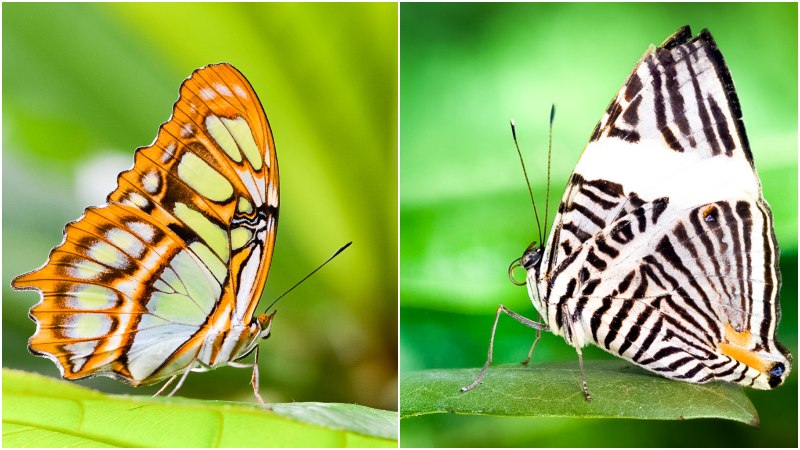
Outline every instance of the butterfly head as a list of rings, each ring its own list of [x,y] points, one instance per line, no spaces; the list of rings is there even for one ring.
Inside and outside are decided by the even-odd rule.
[[[515,285],[522,286],[526,284],[526,281],[517,281],[514,275],[515,270],[520,267],[526,270],[527,278],[534,276],[534,281],[537,277],[535,276],[538,274],[543,252],[543,248],[536,243],[538,242],[532,242],[526,249],[521,257],[513,261],[509,267],[509,278]]]
[[[520,286],[527,285],[529,295],[533,302],[535,307],[542,313],[543,309],[538,292],[537,280],[539,279],[539,274],[544,248],[535,241],[526,248],[521,257],[513,261],[509,267],[509,277],[514,284]],[[526,272],[526,277],[525,281],[519,281],[514,277],[514,273],[517,268],[523,268]]]
[[[263,313],[258,316],[256,320],[258,324],[258,328],[260,331],[257,335],[262,339],[266,339],[270,337],[270,332],[273,318],[277,312],[277,309],[270,314]]]

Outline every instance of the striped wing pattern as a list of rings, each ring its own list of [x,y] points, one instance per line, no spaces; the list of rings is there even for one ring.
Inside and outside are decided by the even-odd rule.
[[[778,297],[780,285],[779,255],[770,208],[762,196],[732,80],[719,49],[707,29],[694,38],[685,26],[658,48],[649,48],[598,124],[568,184],[546,246],[541,266],[528,270],[528,285],[534,303],[554,332],[578,347],[591,343],[668,378],[698,383],[721,380],[767,390],[782,384],[791,369],[791,354],[774,339],[780,316]]]
[[[80,219],[65,226],[63,243],[53,249],[45,265],[12,281],[15,288],[39,290],[42,299],[29,312],[38,329],[28,342],[31,352],[53,360],[67,380],[102,374],[136,385],[150,384],[189,370],[204,370],[236,360],[252,350],[259,336],[269,330],[267,316],[252,317],[266,280],[275,239],[278,214],[278,169],[273,137],[260,101],[244,76],[228,63],[199,68],[183,83],[171,118],[161,126],[154,144],[136,150],[134,166],[118,176],[118,187],[108,196],[106,205],[88,208]]]

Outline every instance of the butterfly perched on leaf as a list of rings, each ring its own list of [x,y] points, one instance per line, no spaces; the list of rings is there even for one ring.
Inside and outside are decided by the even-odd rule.
[[[30,352],[53,360],[66,380],[101,375],[112,377],[135,386],[179,379],[173,394],[191,371],[204,371],[225,365],[254,368],[252,383],[258,401],[258,341],[269,336],[273,313],[253,316],[268,275],[276,236],[279,205],[278,163],[273,136],[263,108],[249,81],[229,63],[201,67],[183,82],[170,119],[159,128],[157,138],[151,145],[137,149],[133,168],[118,175],[118,187],[108,196],[106,205],[87,208],[81,218],[65,226],[63,242],[52,250],[46,263],[39,269],[13,279],[14,289],[39,291],[41,299],[29,312],[38,329],[29,341]],[[255,353],[255,363],[238,362],[251,353]]]
[[[689,27],[682,27],[660,46],[648,49],[599,122],[568,183],[546,243],[532,243],[512,266],[525,268],[528,293],[543,323],[533,321],[500,306],[494,324],[503,312],[530,327],[560,335],[577,350],[582,369],[581,348],[590,343],[666,378],[694,383],[725,381],[760,389],[771,389],[783,384],[791,370],[792,356],[775,338],[780,316],[780,285],[779,254],[771,210],[763,198],[732,77],[718,46],[707,29],[694,38]],[[491,343],[488,361],[476,380],[463,391],[479,385],[491,360]],[[583,389],[587,400],[591,399],[584,376]]]

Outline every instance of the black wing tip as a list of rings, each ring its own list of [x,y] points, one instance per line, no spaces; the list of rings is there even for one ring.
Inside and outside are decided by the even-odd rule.
[[[712,34],[707,28],[703,28],[697,36],[692,36],[690,25],[684,25],[677,30],[660,45],[659,49],[670,50],[682,45],[695,44],[706,49],[708,58],[712,61],[720,78],[726,94],[727,100],[732,112],[745,155],[752,167],[753,163],[752,153],[743,122],[743,115],[741,106],[729,68]]]
[[[691,29],[689,25],[684,25],[676,31],[661,44],[659,48],[670,49],[676,47],[680,45],[685,44],[691,41],[693,37],[692,34]]]
[[[717,47],[715,40],[710,32],[707,28],[703,28],[697,36],[693,36],[690,25],[684,25],[677,30],[658,47],[669,50],[681,45],[693,43],[697,41],[701,41],[716,49]]]

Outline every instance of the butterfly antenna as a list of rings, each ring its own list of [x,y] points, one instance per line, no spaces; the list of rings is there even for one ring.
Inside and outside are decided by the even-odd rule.
[[[352,244],[352,241],[341,247],[331,256],[324,262],[319,266],[303,278],[273,301],[266,309],[268,312],[279,300],[285,296],[318,271]]]
[[[539,220],[538,214],[535,203],[534,198],[524,162],[518,143],[515,130],[515,123],[514,119],[511,119],[510,122],[513,140],[520,160],[524,175],[525,179],[529,192],[530,197],[533,207],[537,225],[538,230],[539,242],[542,242],[541,226]]]
[[[546,193],[545,214],[545,218],[544,222],[546,227],[548,227],[549,198],[550,186],[550,176],[552,141],[553,130],[553,126],[555,114],[555,103],[553,103],[551,107],[549,126],[549,140],[548,145],[547,168],[547,182]]]

